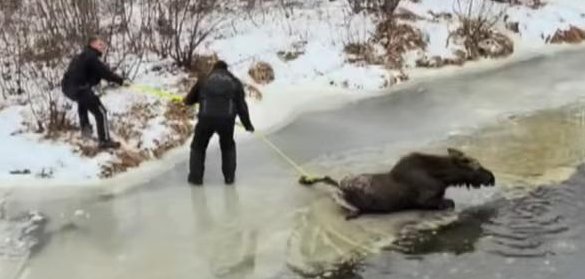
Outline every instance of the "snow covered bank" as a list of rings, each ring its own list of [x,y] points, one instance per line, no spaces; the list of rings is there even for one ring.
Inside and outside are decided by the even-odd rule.
[[[490,68],[539,55],[569,48],[565,45],[552,45],[551,42],[580,42],[579,28],[585,28],[585,4],[575,0],[548,0],[544,6],[494,4],[489,11],[477,11],[487,18],[501,14],[501,19],[493,28],[514,41],[514,53],[504,59],[486,59],[468,62],[464,42],[451,35],[461,27],[457,0],[427,0],[415,1],[403,0],[397,11],[400,25],[410,37],[421,41],[410,45],[410,39],[397,41],[409,47],[392,49],[401,53],[389,65],[383,41],[373,39],[377,33],[378,20],[369,13],[352,14],[344,1],[312,1],[291,8],[286,17],[279,8],[253,10],[231,18],[203,44],[202,54],[214,54],[228,62],[235,74],[256,91],[249,90],[249,101],[253,121],[260,132],[277,129],[304,111],[329,108],[354,100],[388,92],[413,83],[403,83],[407,80],[415,82],[434,77]],[[193,123],[192,113],[161,99],[132,88],[108,89],[102,99],[109,111],[114,134],[125,143],[123,150],[114,152],[97,152],[94,143],[81,140],[75,130],[57,138],[47,138],[30,132],[23,123],[31,119],[29,107],[11,99],[0,99],[0,145],[8,155],[0,159],[0,184],[4,186],[59,185],[99,185],[105,178],[114,176],[114,181],[129,181],[139,177],[144,179],[172,166],[175,161],[187,158],[188,141]],[[161,61],[154,59],[142,65],[135,83],[150,86],[183,95],[193,83],[193,78]],[[250,69],[258,61],[271,65],[275,79],[267,84],[256,82],[249,74]],[[348,46],[367,49],[366,53],[348,51]],[[238,138],[247,140],[252,136],[239,131]],[[75,112],[68,116],[76,122]]]

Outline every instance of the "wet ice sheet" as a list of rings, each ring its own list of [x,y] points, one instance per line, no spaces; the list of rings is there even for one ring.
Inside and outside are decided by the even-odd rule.
[[[36,212],[26,213],[14,218],[3,218],[2,204],[0,202],[0,278],[12,279],[17,278],[36,247],[40,244],[44,231],[46,220],[40,213]]]
[[[40,240],[38,238],[38,231],[42,229],[44,218],[36,211],[15,219],[9,220],[4,220],[0,219],[0,258],[9,259],[20,258],[24,257],[30,253],[32,248],[38,244]]]
[[[386,278],[389,272],[400,278],[447,278],[451,279],[464,278],[543,278],[582,278],[583,270],[582,262],[585,244],[583,219],[585,208],[583,182],[585,178],[585,166],[580,166],[575,174],[566,182],[538,187],[523,197],[499,201],[482,205],[459,225],[446,229],[415,244],[407,255],[395,253],[388,253],[376,258],[370,258],[366,264],[369,268],[360,272],[356,277],[379,279]]]
[[[315,202],[308,208],[299,212],[295,219],[294,228],[287,244],[287,262],[290,268],[302,274],[309,276],[315,276],[334,272],[340,266],[358,262],[367,256],[373,256],[385,248],[390,247],[400,234],[410,230],[432,230],[458,220],[458,213],[450,211],[441,212],[435,211],[417,211],[398,213],[390,215],[366,215],[354,220],[346,221],[338,206],[329,199],[323,199]]]
[[[545,184],[559,183],[569,178],[574,172],[575,168],[585,160],[585,103],[578,103],[552,110],[539,111],[522,116],[515,116],[501,122],[497,125],[483,129],[476,135],[457,137],[452,139],[453,145],[458,146],[473,156],[481,158],[482,162],[496,173],[505,186],[533,188]]]

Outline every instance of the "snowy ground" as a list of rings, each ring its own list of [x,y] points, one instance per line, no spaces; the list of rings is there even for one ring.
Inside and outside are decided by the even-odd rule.
[[[493,66],[524,58],[531,55],[561,48],[550,44],[558,30],[568,30],[572,27],[585,28],[585,2],[578,0],[548,0],[543,7],[534,8],[522,5],[509,6],[497,5],[489,13],[496,14],[501,11],[505,13],[496,29],[514,41],[514,54],[503,59],[467,63],[462,67],[451,66],[438,69],[417,68],[417,61],[433,59],[456,59],[464,47],[449,35],[461,25],[455,14],[458,9],[456,0],[427,0],[415,1],[403,0],[397,12],[412,15],[399,21],[420,30],[426,47],[411,49],[403,53],[401,67],[389,69],[383,65],[370,65],[364,62],[349,63],[354,58],[343,50],[349,44],[369,44],[376,27],[375,19],[367,14],[352,15],[343,1],[316,1],[302,7],[294,7],[287,19],[279,9],[253,11],[232,19],[204,44],[203,54],[215,53],[230,64],[231,68],[238,77],[261,92],[262,99],[249,98],[253,122],[259,130],[270,130],[290,120],[296,115],[310,109],[322,109],[324,105],[335,105],[334,100],[350,100],[388,92],[406,79],[416,81],[425,77]],[[2,185],[87,184],[96,183],[105,178],[131,169],[130,176],[140,163],[140,170],[152,170],[173,160],[168,151],[184,159],[187,155],[186,144],[193,121],[173,115],[179,108],[162,99],[146,94],[134,88],[109,89],[102,99],[109,111],[115,134],[124,140],[124,151],[97,153],[91,143],[80,141],[74,131],[65,139],[47,139],[27,131],[21,123],[30,117],[28,107],[0,101],[0,146],[4,155],[0,160],[0,180]],[[183,83],[190,78],[184,73],[151,69],[167,62],[152,61],[144,64],[135,82],[183,95],[192,82]],[[258,61],[268,62],[274,70],[275,80],[266,85],[256,84],[247,71]],[[251,137],[239,131],[238,138]],[[517,33],[508,28],[517,24]],[[373,45],[375,52],[380,52],[379,46]],[[165,160],[158,160],[163,155],[167,155]]]

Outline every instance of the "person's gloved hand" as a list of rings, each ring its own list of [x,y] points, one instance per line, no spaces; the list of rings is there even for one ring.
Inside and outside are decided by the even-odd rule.
[[[251,125],[246,127],[245,126],[246,131],[251,132],[249,133],[254,133],[255,131],[254,127]]]

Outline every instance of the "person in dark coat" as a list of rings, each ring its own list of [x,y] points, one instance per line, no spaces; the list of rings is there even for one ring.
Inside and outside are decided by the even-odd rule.
[[[100,58],[107,48],[106,43],[98,37],[91,37],[83,51],[72,59],[62,80],[62,90],[66,97],[77,103],[80,126],[83,136],[89,138],[93,133],[93,129],[89,121],[88,111],[92,113],[95,118],[97,129],[99,144],[99,148],[120,148],[120,143],[112,140],[109,133],[107,115],[107,111],[98,96],[96,96],[92,89],[95,85],[99,84],[102,79],[122,85],[128,84],[124,79],[110,70],[100,59]]]
[[[203,181],[206,149],[213,134],[218,133],[222,157],[222,170],[226,184],[230,185],[234,183],[236,167],[236,148],[234,138],[235,117],[239,117],[243,125],[248,132],[254,132],[254,128],[250,120],[243,85],[228,69],[227,64],[223,61],[218,61],[214,65],[210,73],[206,76],[199,79],[184,99],[184,104],[189,106],[199,103],[198,119],[193,140],[191,145],[190,162],[190,172],[188,176],[189,183],[196,185],[202,185]]]

